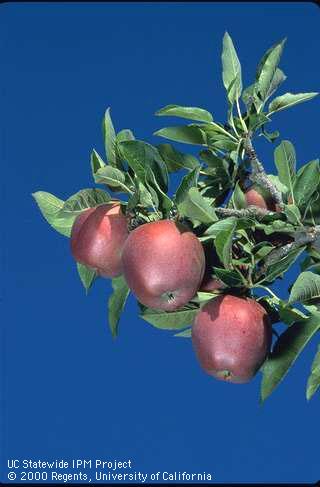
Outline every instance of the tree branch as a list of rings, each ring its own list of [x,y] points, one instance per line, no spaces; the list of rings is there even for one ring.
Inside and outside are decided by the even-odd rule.
[[[258,158],[252,143],[251,137],[251,133],[249,131],[244,141],[244,149],[247,156],[251,164],[252,172],[250,178],[252,182],[256,183],[264,188],[269,192],[273,199],[280,209],[283,209],[284,206],[281,193],[271,181],[268,177],[262,164]]]
[[[215,212],[219,214],[222,218],[225,217],[229,217],[234,216],[240,218],[248,218],[252,217],[258,220],[260,220],[267,215],[273,215],[274,213],[266,209],[262,208],[252,205],[251,205],[246,208],[240,210],[228,208],[214,208]]]
[[[263,264],[256,273],[256,278],[258,279],[266,273],[268,267],[273,264],[286,257],[290,252],[306,245],[315,241],[320,235],[320,225],[314,227],[306,228],[300,231],[297,231],[294,236],[294,241],[281,247],[276,248],[267,255]]]

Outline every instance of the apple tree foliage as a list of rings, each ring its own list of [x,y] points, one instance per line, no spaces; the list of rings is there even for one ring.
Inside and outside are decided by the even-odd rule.
[[[262,367],[261,400],[265,400],[285,376],[307,344],[320,331],[320,168],[318,159],[308,162],[297,169],[295,146],[288,140],[279,140],[279,131],[269,131],[268,126],[277,113],[313,98],[317,93],[286,93],[274,96],[286,78],[279,65],[285,41],[278,42],[267,51],[259,62],[253,84],[244,88],[242,82],[241,65],[231,38],[227,32],[223,37],[222,60],[222,79],[226,91],[227,115],[223,122],[218,122],[210,112],[202,108],[168,105],[155,112],[158,117],[173,117],[184,121],[176,125],[169,125],[154,134],[169,141],[154,146],[142,140],[136,140],[131,130],[126,129],[116,132],[108,109],[105,113],[102,126],[105,154],[101,155],[94,149],[91,154],[91,169],[94,182],[101,187],[81,190],[64,201],[49,193],[40,191],[33,194],[43,216],[57,232],[69,238],[74,220],[84,210],[114,200],[120,200],[131,227],[162,218],[176,219],[187,224],[199,238],[205,247],[216,253],[216,261],[211,270],[229,289],[254,297],[266,308],[273,324],[281,322],[287,327],[277,339],[268,358]],[[147,308],[139,302],[140,316],[154,327],[165,330],[173,330],[176,337],[190,337],[192,322],[200,307],[222,291],[213,293],[200,292],[184,307],[173,312],[166,312]],[[113,292],[109,299],[109,324],[113,337],[117,336],[119,319],[129,293],[124,277],[112,278]],[[244,193],[248,181],[258,184],[270,192],[279,211],[273,212],[252,206],[247,208]],[[274,145],[274,174],[267,174],[254,149],[253,142],[256,137],[262,137]],[[279,298],[270,287],[276,280],[285,278],[285,273],[297,260],[302,271],[294,283],[288,283],[288,299]],[[309,400],[320,386],[320,350],[312,362],[306,386],[306,395]],[[87,293],[97,277],[95,271],[81,264],[77,264],[78,273]],[[198,156],[178,151],[171,141],[199,146]],[[182,171],[181,181],[173,195],[168,194],[169,176]]]

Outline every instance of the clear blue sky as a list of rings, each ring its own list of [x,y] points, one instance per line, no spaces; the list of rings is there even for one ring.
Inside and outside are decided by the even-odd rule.
[[[121,323],[120,337],[113,342],[107,326],[107,300],[111,283],[101,279],[86,298],[65,238],[51,230],[42,218],[31,196],[35,190],[46,190],[63,198],[92,185],[88,155],[93,147],[102,153],[101,120],[105,109],[110,105],[116,129],[132,128],[138,138],[154,143],[161,140],[150,135],[167,122],[152,115],[157,109],[169,103],[199,106],[211,110],[217,120],[224,118],[226,109],[220,62],[222,36],[227,29],[234,40],[242,63],[245,84],[251,83],[257,62],[265,50],[281,38],[288,37],[281,66],[288,77],[282,91],[318,91],[320,86],[319,54],[320,42],[320,9],[313,3],[242,3],[24,4],[0,5],[1,69],[1,185],[3,232],[1,246],[4,275],[1,279],[4,315],[5,346],[1,353],[4,381],[4,399],[1,403],[2,426],[4,445],[2,466],[8,458],[60,459],[81,458],[132,459],[135,470],[144,472],[171,471],[210,472],[217,482],[285,482],[319,480],[319,393],[308,405],[305,399],[305,382],[317,344],[310,344],[279,388],[261,408],[258,402],[260,376],[248,385],[232,385],[213,380],[201,371],[193,354],[190,341],[173,338],[170,333],[158,331],[138,318],[135,300],[131,297]],[[273,127],[296,145],[299,165],[319,156],[319,103],[318,99],[274,116]],[[273,146],[259,140],[260,156],[272,172]],[[276,292],[286,298],[288,282],[276,285]],[[2,469],[1,480],[5,480],[6,470]]]

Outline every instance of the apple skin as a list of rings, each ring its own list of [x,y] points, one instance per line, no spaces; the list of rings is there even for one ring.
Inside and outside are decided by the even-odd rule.
[[[247,206],[253,205],[258,207],[264,209],[275,212],[279,211],[279,209],[272,198],[270,194],[263,188],[255,184],[248,189],[245,193],[245,198]]]
[[[161,220],[154,222],[143,224],[131,232],[124,246],[122,254],[123,273],[129,287],[142,304],[151,308],[172,311],[185,305],[197,293],[203,277],[205,266],[205,257],[202,245],[197,237],[185,226],[170,220]]]
[[[123,246],[128,236],[127,221],[121,210],[120,204],[116,203],[110,203],[86,210],[77,217],[72,228],[70,244],[71,248],[71,252],[75,260],[96,270],[99,275],[103,277],[114,277],[119,276],[122,272],[121,254]]]
[[[272,337],[272,328],[270,320],[266,311],[261,305],[251,298],[246,298],[225,294],[214,298],[202,307],[195,319],[192,330],[192,341],[195,352],[201,366],[208,374],[218,379],[236,383],[245,383],[251,380],[265,360],[270,350]]]

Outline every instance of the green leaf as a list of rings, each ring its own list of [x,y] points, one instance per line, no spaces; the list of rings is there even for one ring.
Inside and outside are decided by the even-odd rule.
[[[288,188],[282,183],[280,181],[278,176],[272,174],[268,174],[268,177],[270,180],[283,195],[287,193],[288,192]]]
[[[174,199],[175,203],[178,205],[183,202],[183,201],[187,196],[189,189],[197,186],[197,185],[200,167],[193,169],[191,172],[184,176],[175,194]]]
[[[271,121],[264,113],[254,113],[249,115],[249,119],[247,123],[249,129],[253,132],[257,130],[262,126]]]
[[[218,135],[208,132],[207,135],[207,144],[211,149],[227,152],[235,151],[237,149],[238,145],[237,143],[231,140],[227,137],[223,135]]]
[[[184,330],[181,332],[175,334],[174,336],[176,337],[187,338],[191,338],[192,332],[192,328],[187,328],[189,329]]]
[[[320,181],[319,160],[310,161],[310,162],[301,167],[297,174],[293,189],[295,200],[296,205],[300,208],[304,208],[313,194],[316,190],[318,186]]]
[[[192,298],[192,302],[197,303],[202,305],[202,304],[207,302],[210,301],[218,295],[213,291],[208,292],[198,291],[195,297]]]
[[[79,214],[84,210],[88,208],[96,207],[102,204],[108,203],[111,199],[109,194],[102,190],[94,188],[81,190],[67,199],[64,204],[62,209],[60,211],[60,216],[73,216]]]
[[[305,247],[301,247],[290,252],[283,258],[273,264],[270,265],[264,278],[259,282],[272,282],[286,272],[296,260],[299,256],[305,249]]]
[[[226,137],[230,140],[231,140],[230,133],[221,123],[213,122],[209,123],[201,124],[193,124],[193,126],[196,126],[201,129],[212,138],[222,139]],[[235,143],[238,141],[234,139]]]
[[[276,84],[275,76],[279,77],[279,72],[276,76],[277,66],[279,64],[285,41],[285,39],[271,47],[264,55],[260,62],[257,70],[256,79],[258,86],[258,90],[261,97],[263,101],[269,96],[271,91],[274,90],[274,84]]]
[[[229,218],[222,219],[217,221],[211,225],[206,230],[204,234],[207,235],[212,235],[215,237],[222,231],[227,230],[234,227],[234,225],[236,221],[236,217],[227,217]]]
[[[188,154],[185,154],[176,150],[171,144],[158,144],[157,148],[162,158],[166,164],[167,168],[169,172],[174,172],[181,169],[186,169],[191,170],[199,166],[199,162],[196,157]]]
[[[232,246],[234,234],[236,227],[236,223],[234,223],[233,226],[226,230],[223,230],[218,233],[214,242],[215,247],[220,260],[223,264],[226,269],[230,269],[232,265]]]
[[[297,94],[287,93],[276,98],[271,102],[268,108],[268,115],[278,112],[291,107],[298,104],[309,100],[313,98],[319,94],[316,92],[312,92],[310,93],[299,93]]]
[[[216,169],[223,169],[225,173],[226,172],[227,172],[228,165],[225,160],[220,157],[219,157],[210,150],[201,150],[199,154],[200,158],[208,165],[208,167]]]
[[[148,309],[140,315],[140,317],[155,327],[160,329],[175,330],[185,328],[193,323],[194,319],[196,315],[199,310],[198,308],[183,308],[173,312],[168,312]]]
[[[289,204],[284,206],[284,211],[287,217],[289,223],[291,223],[294,225],[301,225],[301,214],[298,207],[294,205]]]
[[[150,144],[137,140],[132,141],[126,141],[119,144],[120,151],[125,160],[126,160],[137,176],[142,182],[145,182],[146,172],[147,167],[150,167],[161,189],[165,192],[167,191],[168,183],[168,174],[166,166],[157,149]]]
[[[177,105],[172,105],[172,104],[164,107],[156,112],[155,115],[162,116],[172,116],[179,117],[192,120],[206,122],[210,122],[213,120],[212,116],[208,111],[201,108],[193,107],[185,107]]]
[[[95,183],[105,184],[112,188],[115,192],[115,190],[121,190],[127,193],[131,192],[125,183],[126,179],[125,178],[125,174],[117,168],[110,166],[105,166],[97,170],[94,176]]]
[[[204,236],[208,235],[214,238],[217,236],[220,231],[228,230],[234,227],[234,224],[236,224],[236,228],[237,230],[249,228],[252,228],[255,224],[254,220],[250,220],[249,218],[243,218],[227,217],[229,218],[222,219],[214,223],[209,227],[208,227],[204,233]]]
[[[207,168],[202,171],[209,176],[205,181],[206,191],[211,186],[214,191],[214,195],[218,195],[223,192],[227,190],[232,184],[232,179],[229,172],[230,167],[231,163],[225,159],[218,157],[209,150],[204,150],[206,151],[201,151],[199,155],[203,161],[207,164]]]
[[[307,400],[310,400],[319,387],[320,385],[320,346],[319,346],[311,367],[311,374],[308,379],[306,393]]]
[[[98,153],[97,153],[94,148],[91,154],[91,168],[93,176],[94,176],[97,171],[102,168],[106,166],[106,165]]]
[[[316,273],[319,274],[320,267],[320,263],[316,263],[314,259],[309,255],[307,255],[300,264],[300,267],[301,271],[311,270]]]
[[[285,376],[306,345],[320,328],[320,313],[313,313],[308,319],[298,322],[289,328],[281,335],[276,344],[269,359],[265,363],[262,368],[263,376],[261,387],[261,401],[264,401],[273,391]]]
[[[154,192],[156,193],[158,201],[157,207],[160,207],[160,209],[166,217],[173,205],[173,203],[167,194],[163,192],[159,185],[151,168],[147,166],[146,175],[146,184],[149,190],[154,197]]]
[[[290,303],[299,302],[305,303],[311,300],[320,300],[320,276],[309,271],[301,273],[293,285],[291,290],[290,295],[288,302]]]
[[[119,143],[124,141],[128,141],[135,140],[135,138],[133,132],[129,129],[122,129],[124,130],[119,131],[116,136],[116,142]]]
[[[200,128],[193,126],[175,126],[171,127],[163,128],[157,131],[153,134],[162,137],[178,142],[186,143],[196,145],[206,145],[206,136]]]
[[[264,231],[266,235],[270,235],[273,233],[286,233],[290,234],[294,232],[295,231],[295,227],[290,223],[280,220],[275,220],[267,224],[257,223],[255,225],[257,229],[260,229]]]
[[[280,301],[279,308],[279,316],[282,322],[289,326],[291,326],[297,322],[307,318],[307,316],[303,314],[299,309],[293,308],[285,302],[284,301]]]
[[[97,276],[95,269],[93,269],[80,263],[77,263],[77,268],[79,276],[87,294]]]
[[[247,207],[247,205],[244,193],[240,187],[238,182],[237,182],[231,197],[229,201],[228,207],[236,209],[243,209]]]
[[[254,261],[256,264],[266,257],[274,248],[269,242],[260,242],[260,243],[253,247],[252,249],[252,253],[254,256]]]
[[[148,208],[154,206],[158,207],[158,197],[154,202],[153,199],[155,195],[153,190],[152,195],[143,183],[135,176],[134,181],[136,187],[136,191],[128,201],[128,205],[127,206],[128,210],[133,209],[139,202],[143,207]]]
[[[110,108],[108,108],[105,113],[102,125],[103,136],[104,140],[105,150],[108,163],[113,166],[117,166],[116,154],[115,149],[115,141],[116,137],[114,127],[112,121],[110,112]]]
[[[272,79],[270,86],[267,92],[265,100],[268,100],[275,92],[278,88],[287,78],[286,76],[281,69],[277,68]]]
[[[306,209],[305,212],[303,220],[305,225],[313,225],[320,224],[320,197],[319,188],[311,197]]]
[[[289,194],[292,198],[294,204],[295,201],[294,199],[293,186],[295,177],[296,165],[296,155],[295,150],[293,144],[289,141],[285,140],[275,149],[274,154],[275,163],[277,168],[280,182],[286,186],[289,190]]]
[[[262,102],[257,93],[258,89],[258,85],[257,83],[253,83],[245,89],[244,90],[242,94],[242,99],[249,111],[253,103],[256,112],[260,112],[259,111],[263,103]]]
[[[228,99],[232,104],[236,99],[240,97],[242,90],[242,86],[241,65],[239,60],[230,35],[226,32],[223,38],[222,63],[223,70],[222,73],[223,82],[224,86],[228,93]]]
[[[64,201],[47,192],[39,191],[32,194],[43,216],[46,220],[56,231],[65,236],[70,237],[74,218],[64,217],[60,217],[59,214],[64,205]]]
[[[182,202],[178,205],[178,209],[181,214],[182,215],[191,219],[194,219],[206,224],[210,224],[217,221],[217,217],[215,213],[213,208],[205,197],[202,196],[197,188],[193,187],[189,189],[189,190],[186,196]]]
[[[108,310],[109,326],[114,339],[118,334],[118,326],[121,314],[125,305],[128,296],[130,291],[123,276],[120,276],[112,279],[112,284],[113,292],[109,298],[108,303]]]
[[[264,136],[268,141],[272,143],[280,136],[280,132],[279,131],[267,132],[264,127],[263,125],[262,127],[262,131],[260,135]]]
[[[225,284],[229,287],[243,287],[246,283],[246,282],[241,273],[237,270],[236,269],[232,270],[223,269],[214,267],[214,272],[216,277],[218,278]]]

